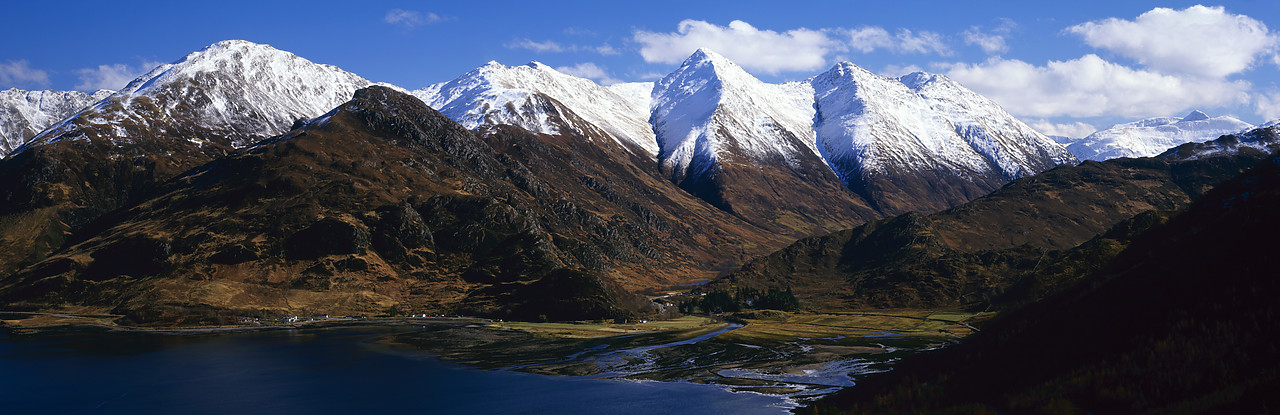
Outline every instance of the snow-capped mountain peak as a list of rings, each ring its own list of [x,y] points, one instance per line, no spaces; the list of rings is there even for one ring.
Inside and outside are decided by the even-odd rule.
[[[1065,147],[1009,114],[994,101],[965,87],[944,75],[918,72],[899,78],[901,82],[927,101],[933,109],[949,121],[953,126],[955,131],[973,150],[996,166],[1005,178],[1011,180],[1034,174],[1060,164],[1076,163],[1076,159]]]
[[[732,76],[740,77],[745,76],[755,78],[748,74],[741,66],[725,57],[708,49],[699,48],[683,62],[681,66],[677,71],[699,71],[708,70],[717,72],[717,76],[734,77]]]
[[[86,107],[114,93],[109,90],[99,90],[91,94],[79,91],[28,91],[16,89],[0,91],[0,155],[10,152],[48,127],[82,110]]]
[[[815,91],[818,111],[818,140],[823,153],[843,179],[849,182],[858,174],[887,174],[893,171],[916,171],[942,169],[958,172],[980,171],[987,168],[987,163],[956,135],[951,124],[912,90],[898,80],[877,75],[849,62],[840,62],[826,72],[811,79]]]
[[[599,128],[625,146],[637,146],[650,157],[657,154],[657,146],[652,130],[647,123],[648,109],[646,101],[619,94],[613,89],[601,86],[588,79],[570,76],[537,61],[521,66],[509,67],[496,62],[490,62],[451,81],[433,85],[412,92],[416,97],[472,130],[485,125],[506,124],[514,125],[539,133],[556,134],[563,125],[551,119],[552,112],[561,112],[547,106],[546,97],[554,100],[593,126],[566,126],[581,130]]]
[[[120,91],[42,134],[27,145],[37,145],[50,140],[93,136],[117,140],[142,135],[162,135],[194,141],[225,140],[227,144],[238,147],[287,131],[297,119],[315,117],[350,99],[354,91],[373,83],[331,65],[318,64],[270,46],[241,40],[226,40],[208,46],[172,63],[161,65],[131,82]]]
[[[936,81],[941,75],[918,71],[900,77],[899,81],[909,88],[917,90],[926,84]]]
[[[1180,120],[1182,121],[1192,121],[1205,120],[1211,118],[1207,114],[1198,110],[1194,110]]]
[[[676,176],[684,176],[693,164],[708,168],[710,164],[694,163],[697,158],[710,163],[728,152],[760,160],[779,159],[791,164],[808,155],[817,156],[812,125],[814,112],[812,87],[805,83],[770,84],[762,82],[728,59],[709,50],[699,49],[676,70],[656,83],[653,90],[652,113],[650,120],[657,135],[663,166]]]
[[[1158,155],[1174,147],[1187,143],[1209,141],[1227,134],[1234,134],[1253,128],[1252,125],[1230,116],[1211,117],[1198,109],[1181,118],[1171,117],[1154,117],[1128,123],[1118,124],[1092,134],[1069,145],[1068,149],[1081,159],[1100,161],[1120,157],[1148,157]]]

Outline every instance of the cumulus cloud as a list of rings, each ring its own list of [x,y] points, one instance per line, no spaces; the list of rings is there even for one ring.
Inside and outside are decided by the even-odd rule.
[[[162,63],[145,61],[136,67],[126,64],[120,64],[100,65],[96,68],[84,68],[76,71],[80,81],[75,88],[79,90],[92,91],[100,89],[119,90],[136,78]]]
[[[969,45],[978,45],[986,54],[995,54],[1007,52],[1008,48],[1004,36],[997,34],[984,33],[979,27],[974,26],[962,33],[965,43]]]
[[[893,64],[887,66],[877,73],[880,75],[890,77],[900,77],[912,73],[925,71],[921,67],[914,65],[891,65]]]
[[[441,22],[448,19],[433,13],[424,13],[412,10],[405,10],[396,8],[388,11],[384,17],[384,22],[389,24],[401,26],[407,30],[411,30],[419,26]]]
[[[592,52],[607,56],[619,54],[619,52],[607,43],[599,46],[567,45],[563,45],[557,42],[549,40],[540,42],[526,38],[515,40],[504,45],[510,49],[523,49],[541,53],[581,52],[580,51]]]
[[[606,44],[599,46],[591,47],[591,49],[600,54],[606,56],[617,55],[621,53],[615,49],[610,45],[606,43]]]
[[[850,47],[863,53],[868,53],[878,49],[882,49],[901,54],[926,54],[933,53],[943,56],[949,56],[953,53],[943,40],[941,35],[933,32],[923,31],[916,33],[907,29],[899,29],[896,35],[889,33],[886,29],[876,26],[864,26],[848,31]]]
[[[1079,121],[1063,123],[1055,123],[1045,119],[1032,120],[1027,122],[1028,125],[1044,134],[1051,136],[1056,136],[1067,137],[1071,139],[1077,139],[1085,137],[1098,130],[1095,126]],[[1065,144],[1061,141],[1058,142]]]
[[[1091,54],[1074,60],[1049,62],[1041,67],[1018,60],[995,58],[976,64],[963,63],[943,65],[944,72],[953,79],[997,101],[1007,110],[1016,115],[1042,117],[1063,116],[1090,117],[1103,115],[1137,117],[1176,112],[1193,107],[1208,107],[1243,102],[1251,85],[1247,82],[1200,78],[1191,79],[1131,68],[1110,62]]]
[[[1280,118],[1280,90],[1272,90],[1267,92],[1255,94],[1251,97],[1254,103],[1255,112],[1266,122]]]
[[[982,49],[987,54],[992,55],[1007,52],[1009,48],[1006,42],[1006,37],[1018,27],[1016,22],[1007,18],[999,18],[996,26],[988,32],[982,26],[972,26],[967,30],[961,33],[966,45],[975,45]]]
[[[1166,8],[1156,8],[1130,20],[1113,18],[1085,23],[1068,28],[1067,32],[1079,35],[1091,46],[1107,50],[1132,59],[1150,68],[1168,73],[1181,73],[1220,78],[1246,70],[1260,57],[1273,56],[1279,42],[1263,23],[1247,16],[1228,13],[1221,7],[1208,7],[1197,5],[1180,11]]]
[[[721,26],[698,20],[685,20],[678,23],[676,32],[663,33],[638,30],[633,33],[634,40],[641,45],[640,54],[646,62],[671,64],[680,63],[699,48],[708,48],[732,60],[747,69],[772,74],[793,71],[809,71],[821,69],[826,65],[828,55],[841,46],[823,31],[801,28],[780,32],[759,29],[746,22],[738,20],[730,22],[728,26]]]
[[[602,85],[610,85],[622,82],[621,80],[614,78],[603,68],[593,63],[588,62],[586,63],[580,63],[573,66],[564,66],[555,68],[561,72],[570,75],[594,80]]]
[[[646,81],[653,81],[661,79],[668,74],[657,72],[646,72],[638,74],[632,74],[632,79],[636,79]]]
[[[563,34],[574,36],[593,36],[597,35],[597,32],[587,29],[579,27],[570,27],[562,30]]]
[[[527,39],[520,39],[507,43],[505,46],[510,49],[525,49],[540,53],[547,52],[563,52],[567,49],[558,43],[550,40],[539,42]]]
[[[49,85],[50,81],[46,71],[31,68],[27,60],[21,60],[13,61],[11,60],[4,63],[0,63],[0,86],[37,85],[42,87]]]

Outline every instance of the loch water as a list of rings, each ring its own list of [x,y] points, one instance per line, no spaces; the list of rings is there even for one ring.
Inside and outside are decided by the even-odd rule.
[[[389,346],[376,340],[412,328],[351,327],[264,331],[211,335],[167,335],[80,330],[34,334],[0,333],[0,408],[11,414],[124,414],[153,413],[222,414],[384,413],[425,414],[787,414],[788,403],[784,398],[750,393],[732,393],[717,386],[674,382],[642,382],[578,377],[537,375],[508,370],[486,370],[438,360],[422,352]]]

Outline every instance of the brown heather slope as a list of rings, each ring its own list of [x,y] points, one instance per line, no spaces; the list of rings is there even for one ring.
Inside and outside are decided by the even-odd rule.
[[[330,114],[302,128],[202,166],[170,182],[157,196],[107,215],[81,231],[61,250],[0,283],[0,302],[28,309],[81,309],[125,314],[134,322],[220,322],[242,315],[450,312],[530,319],[544,316],[551,319],[603,318],[645,312],[645,302],[631,292],[705,279],[710,271],[780,246],[783,242],[682,192],[646,169],[611,141],[576,135],[536,135],[513,128],[493,128],[479,137],[410,96],[382,87],[369,87]]]
[[[92,124],[86,114],[70,120],[71,126],[59,136],[50,138],[48,143],[32,147],[0,161],[0,234],[0,275],[7,275],[20,268],[37,262],[62,245],[68,237],[104,213],[131,204],[152,193],[167,180],[189,169],[229,153],[232,149],[229,141],[207,131],[165,130],[159,132],[138,124]],[[131,110],[143,114],[147,113],[149,101],[139,101]],[[111,102],[103,110],[118,110],[118,102]]]
[[[1161,157],[1087,162],[1075,167],[1061,167],[1011,183],[983,198],[933,215],[908,214],[819,237],[802,239],[782,250],[757,259],[711,285],[711,289],[790,287],[805,307],[823,309],[922,307],[968,307],[982,309],[1024,304],[1080,277],[1124,248],[1132,233],[1161,222],[1160,215],[1138,219],[1106,235],[1097,236],[1121,222],[1147,211],[1169,211],[1182,209],[1214,184],[1233,177],[1266,157],[1266,152],[1243,146],[1215,156],[1188,157],[1190,146]],[[1254,131],[1251,140],[1274,146],[1280,139],[1275,129]],[[1229,135],[1215,141],[1219,144],[1240,139]],[[1031,295],[1020,299],[1012,293]]]
[[[696,158],[689,167],[681,171],[664,171],[667,175],[683,189],[722,210],[770,232],[793,239],[826,233],[856,225],[885,216],[872,208],[868,202],[845,186],[825,162],[814,154],[798,151],[791,160],[776,155],[770,157],[750,156],[729,132],[720,129],[718,140],[726,146],[714,161],[704,157]],[[804,148],[799,137],[779,128],[778,137],[792,148]],[[700,172],[696,174],[687,174],[691,171]]]

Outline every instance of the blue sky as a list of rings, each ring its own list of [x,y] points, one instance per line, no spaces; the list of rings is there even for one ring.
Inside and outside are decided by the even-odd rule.
[[[1092,129],[1149,116],[1175,116],[1197,108],[1214,115],[1232,115],[1254,124],[1280,117],[1280,1],[1246,0],[1211,3],[1181,2],[1076,1],[1072,2],[998,1],[930,2],[921,1],[717,2],[673,1],[616,2],[528,1],[443,2],[361,1],[292,3],[260,0],[212,2],[11,2],[3,8],[9,17],[0,28],[0,88],[45,89],[114,89],[158,63],[169,62],[219,40],[240,39],[269,44],[319,63],[332,64],[370,79],[414,89],[453,78],[492,59],[512,66],[535,60],[602,83],[653,80],[673,70],[695,47],[708,47],[734,60],[765,81],[805,80],[844,59],[881,74],[897,76],[913,69],[945,74],[996,100],[1012,113],[1048,133],[1081,136]]]

